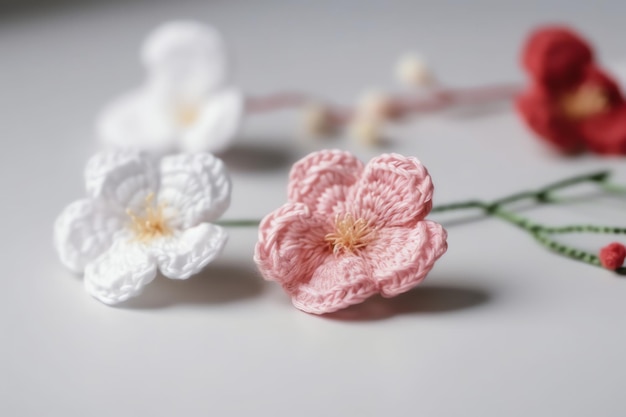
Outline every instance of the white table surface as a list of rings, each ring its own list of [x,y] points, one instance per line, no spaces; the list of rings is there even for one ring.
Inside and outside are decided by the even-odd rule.
[[[465,215],[435,216],[449,228],[449,249],[421,287],[394,300],[375,299],[334,319],[309,315],[294,309],[278,285],[261,280],[252,260],[256,229],[233,230],[224,255],[201,275],[180,283],[159,278],[131,303],[111,309],[85,294],[81,280],[61,267],[51,246],[52,221],[66,204],[83,195],[82,168],[95,147],[92,122],[105,102],[139,83],[143,74],[136,54],[143,36],[158,23],[177,17],[194,17],[222,29],[238,62],[237,83],[247,92],[260,94],[294,87],[347,104],[369,87],[397,89],[391,74],[397,56],[410,49],[425,54],[444,83],[462,86],[524,79],[516,64],[519,44],[532,25],[553,20],[575,24],[599,46],[601,59],[612,62],[625,57],[625,2],[544,2],[297,1],[91,2],[0,15],[0,189],[2,193],[0,224],[2,335],[0,346],[0,416],[198,416],[257,415],[280,416],[625,416],[623,395],[626,378],[626,282],[611,273],[550,254],[521,231],[497,220],[456,221]],[[437,187],[436,204],[473,197],[492,198],[578,173],[609,168],[626,181],[625,161],[591,156],[565,160],[552,153],[523,128],[514,113],[506,108],[481,114],[465,112],[420,117],[394,129],[394,142],[387,150],[418,156],[430,169]],[[348,140],[306,143],[296,139],[298,112],[285,112],[247,118],[238,148],[224,157],[232,169],[234,196],[227,218],[260,217],[284,203],[289,164],[313,149],[329,146],[350,149],[365,160],[383,151],[361,147]],[[624,224],[624,201],[604,199],[526,211],[534,219],[560,224],[571,222]],[[575,240],[581,247],[594,251],[613,238]]]

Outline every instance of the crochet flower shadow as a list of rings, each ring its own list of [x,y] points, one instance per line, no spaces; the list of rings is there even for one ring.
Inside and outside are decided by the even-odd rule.
[[[595,62],[592,47],[575,32],[565,27],[549,26],[534,31],[529,38],[523,50],[522,63],[530,78],[530,84],[517,99],[517,110],[529,128],[559,151],[569,154],[587,150],[601,154],[626,155],[626,104],[618,84]]]
[[[199,272],[220,253],[227,240],[226,232],[219,226],[209,223],[220,217],[230,204],[230,180],[221,161],[210,154],[180,155],[165,157],[158,163],[148,157],[133,153],[113,152],[96,154],[89,162],[86,169],[86,188],[88,197],[71,203],[56,220],[54,230],[55,247],[63,264],[77,273],[84,273],[85,289],[94,297],[107,304],[116,304],[136,295],[157,276],[157,267],[165,277],[176,279],[185,279]]]
[[[278,282],[291,297],[294,305],[303,311],[316,314],[329,313],[361,302],[378,292],[385,297],[392,297],[409,290],[423,280],[436,261],[447,249],[446,232],[441,225],[423,219],[431,211],[433,187],[428,171],[417,159],[394,154],[383,155],[373,159],[365,166],[351,154],[342,151],[324,150],[307,156],[292,167],[288,188],[288,202],[264,218],[260,225],[259,238],[255,251],[255,261],[265,279]]]

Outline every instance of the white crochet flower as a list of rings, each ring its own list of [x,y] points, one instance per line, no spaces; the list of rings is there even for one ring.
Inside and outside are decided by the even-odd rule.
[[[244,109],[244,100],[241,92],[229,84],[229,63],[226,48],[220,35],[215,29],[195,22],[176,21],[162,24],[144,42],[141,54],[147,73],[147,78],[143,86],[117,99],[104,109],[98,120],[97,127],[99,137],[105,145],[118,149],[142,150],[157,154],[181,151],[189,153],[222,151],[228,147],[238,130]]]
[[[218,219],[230,204],[231,183],[222,161],[207,153],[167,156],[157,163],[153,158],[135,153],[118,151],[97,154],[88,162],[85,173],[87,198],[73,202],[57,218],[54,229],[54,242],[62,263],[75,272],[83,273],[86,290],[93,296],[106,304],[116,304],[139,294],[143,287],[155,278],[158,268],[165,277],[176,279],[185,279],[200,271],[220,253],[228,238],[224,229],[208,222]]]

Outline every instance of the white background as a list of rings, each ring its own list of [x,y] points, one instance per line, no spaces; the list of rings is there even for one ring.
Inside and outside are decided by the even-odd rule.
[[[4,416],[193,416],[197,415],[340,416],[625,416],[623,395],[626,378],[624,319],[626,315],[626,281],[608,272],[548,253],[523,232],[498,220],[470,219],[464,214],[434,217],[448,226],[450,248],[421,287],[394,300],[376,299],[332,318],[310,316],[295,309],[278,286],[261,280],[252,261],[256,229],[234,230],[224,255],[201,275],[180,283],[159,278],[136,300],[112,309],[86,295],[80,278],[62,269],[51,246],[52,222],[65,205],[83,195],[82,168],[96,147],[93,132],[94,116],[108,100],[140,83],[142,74],[137,54],[142,37],[156,25],[171,18],[190,17],[215,25],[224,32],[238,64],[237,83],[252,95],[297,88],[346,104],[370,87],[400,90],[391,76],[396,57],[410,49],[425,55],[443,82],[456,87],[525,79],[517,64],[518,50],[526,32],[537,23],[556,21],[572,23],[594,41],[604,62],[617,62],[625,56],[624,2],[535,2],[285,1],[85,2],[31,10],[13,9],[0,16],[0,228],[1,287],[0,414]],[[474,197],[488,199],[579,173],[611,167],[626,181],[624,160],[586,156],[567,160],[552,153],[524,129],[508,105],[485,112],[463,111],[421,116],[393,130],[393,144],[385,150],[418,156],[430,170],[437,188],[435,204]],[[298,112],[248,116],[237,148],[224,156],[234,179],[234,196],[227,218],[261,217],[285,202],[289,165],[313,149],[329,146],[350,149],[365,160],[384,150],[363,148],[346,138],[327,142],[302,142],[297,138]],[[577,222],[624,225],[624,201],[605,198],[525,211],[525,215],[553,224]],[[578,246],[595,252],[614,237],[576,239]]]

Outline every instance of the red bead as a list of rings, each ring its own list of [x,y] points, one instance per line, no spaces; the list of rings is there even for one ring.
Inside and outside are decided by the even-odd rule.
[[[599,257],[602,265],[606,268],[611,270],[615,270],[623,265],[624,261],[626,257],[626,248],[622,243],[614,242],[604,247],[600,250]]]

